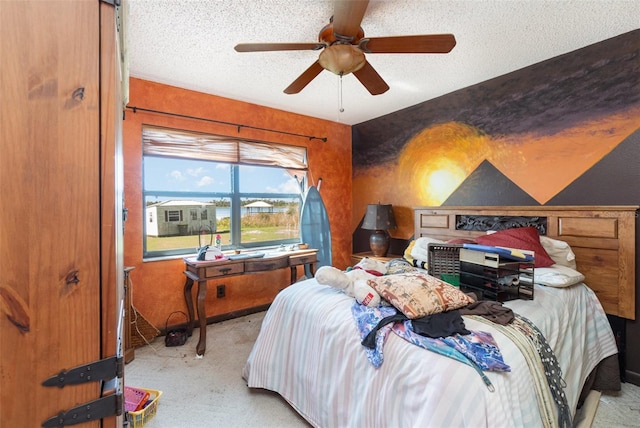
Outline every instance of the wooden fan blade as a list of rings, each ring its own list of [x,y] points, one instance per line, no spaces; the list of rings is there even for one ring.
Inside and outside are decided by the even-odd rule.
[[[370,0],[335,0],[334,5],[333,26],[334,34],[348,38],[352,38],[357,35],[363,18]]]
[[[362,39],[359,44],[360,49],[367,53],[449,53],[457,43],[453,34],[435,34],[433,35],[397,36]]]
[[[319,50],[327,46],[323,43],[243,43],[235,46],[234,49],[238,52],[246,52],[269,51],[280,51],[303,50]]]
[[[290,94],[294,94],[299,93],[303,89],[316,77],[324,70],[318,61],[316,61],[285,89],[283,93]]]
[[[389,87],[386,83],[370,64],[368,60],[363,67],[357,71],[353,72],[355,76],[365,87],[372,95],[378,95],[383,93],[387,91]]]

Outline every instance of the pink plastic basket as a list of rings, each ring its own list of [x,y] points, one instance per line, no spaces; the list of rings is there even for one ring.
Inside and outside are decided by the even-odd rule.
[[[149,392],[141,389],[125,386],[124,390],[125,404],[125,410],[129,412],[133,411],[137,411],[141,409],[144,405],[149,397]]]
[[[159,404],[159,400],[162,394],[162,391],[147,389],[142,389],[150,394],[146,404],[140,411],[130,411],[126,412],[127,418],[130,428],[141,428],[151,419],[155,416]]]

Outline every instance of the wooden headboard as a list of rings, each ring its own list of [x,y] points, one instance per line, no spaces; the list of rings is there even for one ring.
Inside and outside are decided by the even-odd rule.
[[[629,319],[635,319],[635,225],[638,206],[523,206],[489,207],[445,206],[441,207],[415,207],[415,238],[427,236],[443,240],[458,238],[472,239],[476,236],[485,234],[487,230],[495,230],[510,227],[533,226],[537,227],[541,235],[565,241],[569,244],[576,255],[577,269],[586,276],[585,283],[595,291],[606,313]]]

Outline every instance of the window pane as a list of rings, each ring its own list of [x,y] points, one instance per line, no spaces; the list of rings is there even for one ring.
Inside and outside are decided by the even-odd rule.
[[[289,242],[299,242],[299,232],[300,198],[242,198],[241,237],[241,245],[248,246],[266,245]]]
[[[144,161],[144,189],[152,191],[160,190],[165,191],[194,192],[230,192],[231,188],[230,175],[230,165],[224,163],[207,161],[145,156]]]
[[[161,197],[147,196],[145,200],[145,251],[149,253],[160,252],[169,254],[188,253],[194,252],[202,245],[215,244],[215,238],[217,234],[221,235],[223,245],[230,242],[230,221],[229,216],[230,198],[220,198],[213,200],[209,198],[197,198]],[[196,213],[195,219],[190,213]]]
[[[240,193],[279,193],[296,195],[301,194],[301,189],[297,179],[286,170],[282,168],[272,167],[240,165],[239,169],[240,181]]]
[[[216,228],[213,231],[211,237],[213,246],[216,242],[216,237],[219,233],[221,237],[221,242],[223,249],[227,246],[231,244],[231,198],[217,198],[212,202],[216,205],[215,217],[212,215],[211,219],[215,219]]]
[[[214,200],[203,198],[182,199],[176,198],[162,199],[147,197],[146,204],[146,252],[163,252],[181,250],[195,251],[199,246],[215,244],[216,235],[220,235],[223,248],[231,245],[231,203],[229,198],[218,198]],[[241,198],[240,242],[234,246],[251,247],[299,242],[299,230],[300,198],[261,199],[251,198]],[[196,211],[202,215],[197,219],[183,215],[180,221],[180,212],[191,212]]]

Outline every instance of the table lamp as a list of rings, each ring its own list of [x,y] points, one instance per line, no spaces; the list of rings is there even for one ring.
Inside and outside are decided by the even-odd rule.
[[[361,229],[374,230],[370,237],[370,247],[374,256],[381,257],[386,256],[389,248],[390,238],[387,232],[388,229],[395,229],[396,225],[393,211],[391,205],[379,204],[368,204],[364,220]]]

